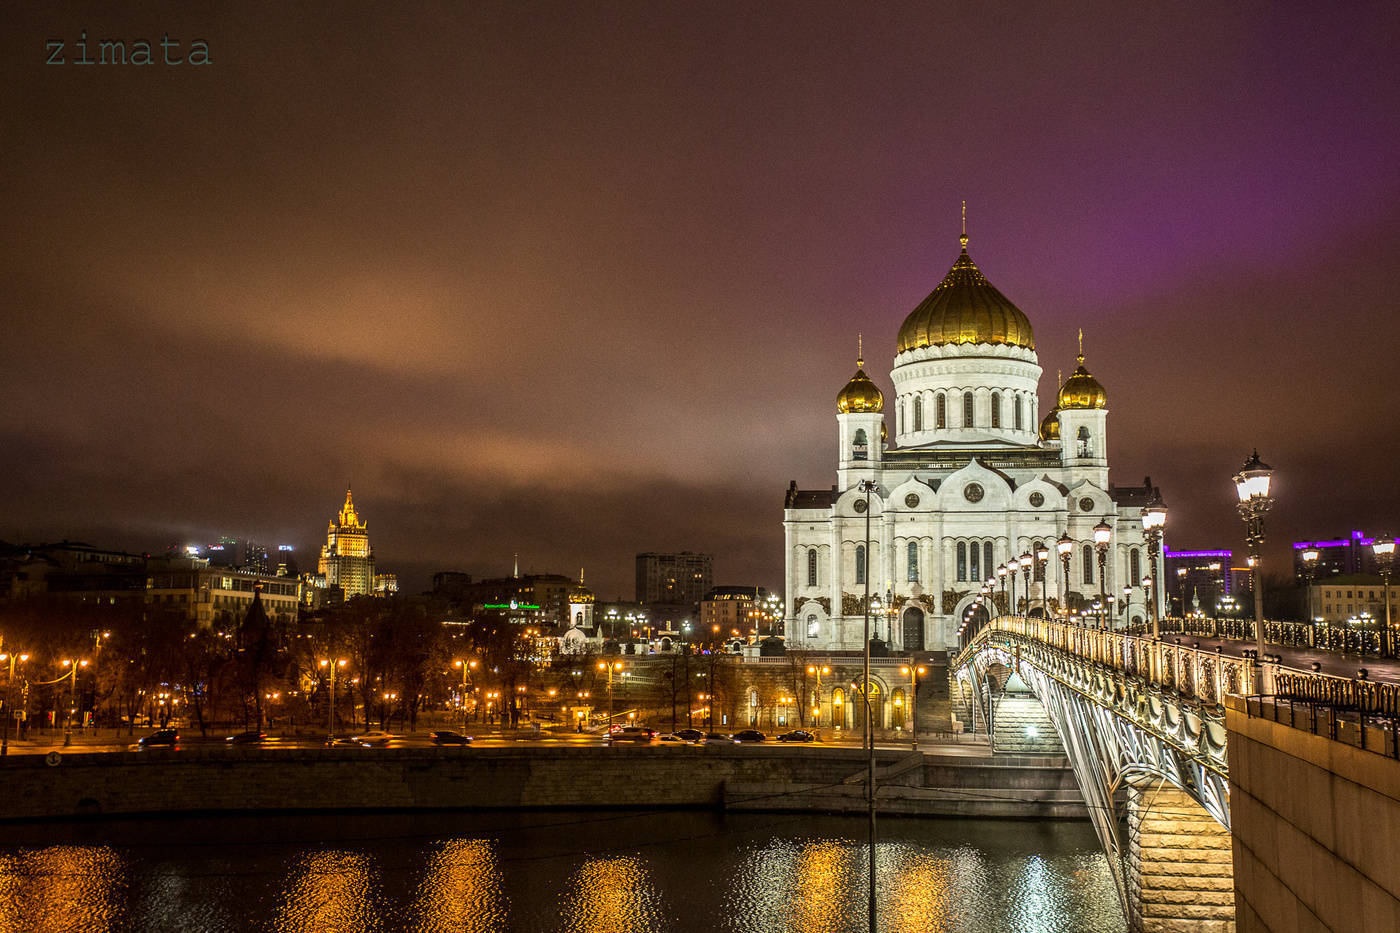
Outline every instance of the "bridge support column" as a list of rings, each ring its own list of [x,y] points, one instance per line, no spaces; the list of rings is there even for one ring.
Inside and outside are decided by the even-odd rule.
[[[1200,804],[1174,786],[1154,784],[1127,787],[1127,831],[1126,862],[1130,929],[1135,933],[1232,933],[1236,929],[1231,837],[1229,831],[1207,813]]]

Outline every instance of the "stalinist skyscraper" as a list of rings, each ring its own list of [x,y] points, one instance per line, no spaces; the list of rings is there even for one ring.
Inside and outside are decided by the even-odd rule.
[[[375,579],[373,552],[368,540],[367,523],[361,520],[355,508],[350,490],[348,487],[345,502],[337,517],[329,521],[327,540],[320,553],[318,572],[324,578],[326,587],[339,587],[346,599],[356,596],[373,595]]]

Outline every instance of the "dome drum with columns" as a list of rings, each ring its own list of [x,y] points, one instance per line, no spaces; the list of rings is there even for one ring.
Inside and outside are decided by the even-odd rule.
[[[867,576],[871,595],[879,598],[876,631],[894,650],[955,650],[962,612],[997,566],[1044,545],[1052,551],[1048,568],[1033,579],[1027,603],[1023,576],[1018,573],[1018,610],[1040,612],[1041,602],[1076,605],[1095,600],[1100,592],[1092,529],[1104,520],[1114,529],[1103,589],[1115,597],[1115,625],[1146,619],[1149,594],[1140,579],[1151,570],[1139,515],[1155,489],[1109,486],[1106,450],[1107,394],[1085,365],[1081,344],[1077,367],[1042,416],[1038,393],[1041,372],[1030,319],[994,287],[969,256],[965,230],[959,256],[934,291],[909,314],[898,332],[891,376],[895,391],[890,402],[857,361],[857,371],[837,396],[837,484],[829,489],[803,490],[790,483],[784,512],[788,645],[815,650],[861,650]],[[1053,543],[1065,533],[1075,542],[1068,591]],[[875,484],[868,506],[859,485],[867,479]]]

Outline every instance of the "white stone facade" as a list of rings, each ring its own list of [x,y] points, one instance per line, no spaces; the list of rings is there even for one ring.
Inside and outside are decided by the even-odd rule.
[[[1035,574],[1028,592],[1024,572],[1016,572],[1015,594],[1019,611],[1040,614],[1043,598],[1064,605],[1064,569],[1055,546],[1065,532],[1075,543],[1069,566],[1070,606],[1094,600],[1102,591],[1092,529],[1103,520],[1113,529],[1102,592],[1113,598],[1113,626],[1147,619],[1149,591],[1140,581],[1152,572],[1140,514],[1156,492],[1149,486],[1114,489],[1108,484],[1106,405],[1059,411],[1061,440],[1040,440],[1039,363],[1033,347],[969,342],[916,347],[895,356],[891,377],[896,390],[892,405],[843,404],[838,414],[836,486],[816,491],[789,487],[784,513],[787,644],[797,649],[862,650],[866,585],[857,557],[868,541],[869,593],[883,604],[873,615],[873,632],[893,650],[955,650],[959,623],[984,582],[1003,563],[1046,546],[1051,554],[1044,574]],[[868,514],[860,483],[874,482]],[[894,445],[880,443],[887,416]],[[1124,585],[1130,585],[1124,610]]]

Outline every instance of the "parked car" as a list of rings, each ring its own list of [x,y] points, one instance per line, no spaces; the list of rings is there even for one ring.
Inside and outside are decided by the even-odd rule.
[[[812,733],[801,729],[795,729],[777,736],[777,741],[784,742],[812,742],[817,739]]]
[[[432,740],[434,745],[442,746],[453,745],[467,745],[472,743],[474,737],[464,735],[458,732],[450,730],[441,730],[432,732]]]
[[[227,737],[225,742],[231,745],[255,745],[262,744],[267,738],[266,734],[258,731],[246,731],[241,733]]]
[[[353,736],[354,740],[362,745],[381,747],[387,746],[394,737],[392,734],[382,731],[376,730]]]
[[[608,744],[631,743],[650,744],[655,738],[657,733],[651,728],[635,726],[625,726],[610,736]]]
[[[673,734],[687,741],[694,742],[701,742],[705,737],[705,733],[699,730],[691,728],[678,730]]]
[[[177,747],[179,742],[179,733],[173,729],[162,729],[141,738],[137,744],[140,748],[165,747]]]
[[[766,737],[763,733],[756,730],[743,730],[732,735],[732,741],[735,743],[758,743],[766,741]]]

